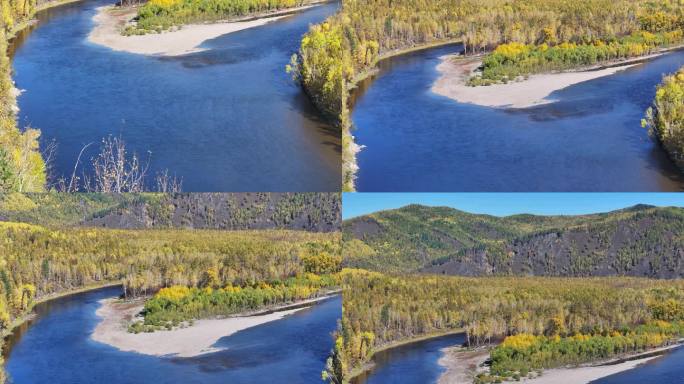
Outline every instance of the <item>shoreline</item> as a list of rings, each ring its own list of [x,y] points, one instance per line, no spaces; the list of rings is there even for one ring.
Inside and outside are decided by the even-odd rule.
[[[659,358],[673,350],[684,346],[684,342],[680,341],[674,344],[630,355],[573,367],[544,369],[539,376],[522,378],[518,382],[537,384],[565,384],[588,383],[602,378],[633,369],[649,361]],[[479,368],[489,357],[489,348],[479,348],[471,351],[460,347],[450,347],[441,349],[444,354],[437,363],[445,369],[439,379],[438,384],[453,384],[471,382],[477,374],[488,371],[488,368]]]
[[[486,347],[481,347],[473,349],[469,349],[459,346],[441,348],[442,355],[438,360],[438,365],[444,368],[444,372],[440,376],[438,380],[438,384],[453,384],[472,383],[478,373],[484,370],[478,369],[489,357],[490,349]]]
[[[494,108],[501,108],[522,109],[557,102],[550,96],[555,92],[571,86],[604,77],[610,76],[654,59],[676,50],[681,50],[684,46],[676,46],[669,48],[664,48],[653,54],[603,63],[587,67],[549,73],[531,74],[524,80],[486,86],[478,86],[474,87],[467,85],[467,81],[482,63],[482,56],[464,57],[459,54],[442,55],[436,68],[439,76],[432,85],[431,90],[435,94],[446,97],[459,103],[469,104]]]
[[[456,329],[443,332],[438,332],[397,341],[385,344],[372,351],[373,353],[368,361],[362,365],[351,370],[344,378],[348,381],[372,369],[375,365],[373,362],[373,356],[377,353],[418,342],[446,336],[464,333],[464,329]]]
[[[149,333],[128,333],[128,326],[132,320],[136,318],[144,306],[144,300],[136,300],[129,302],[124,302],[118,299],[105,299],[100,301],[101,306],[97,309],[96,314],[101,319],[89,338],[93,340],[113,347],[125,352],[131,352],[160,357],[193,357],[222,350],[214,346],[218,340],[243,330],[280,319],[310,307],[317,303],[331,298],[337,295],[332,293],[319,297],[300,301],[249,313],[243,313],[229,317],[195,320],[191,326],[177,328],[167,331],[163,330]]]
[[[0,335],[3,339],[11,335],[15,329],[25,323],[25,322],[33,320],[36,316],[33,310],[35,306],[44,303],[54,300],[78,294],[112,287],[121,286],[122,282],[108,282],[106,283],[89,285],[72,290],[68,290],[63,292],[55,293],[43,296],[36,300],[35,300],[30,309],[23,316],[16,318],[8,328],[3,332]]]
[[[94,25],[87,38],[88,42],[111,49],[115,51],[154,56],[170,57],[205,51],[201,46],[204,42],[231,33],[264,25],[302,11],[321,5],[328,1],[317,1],[303,6],[262,13],[229,20],[204,23],[195,23],[184,25],[175,30],[158,33],[151,33],[127,36],[122,35],[123,30],[137,14],[137,6],[121,8],[112,5],[99,7],[93,18]]]
[[[343,184],[341,189],[345,192],[352,192],[356,191],[355,179],[359,168],[357,161],[357,155],[366,147],[356,143],[354,135],[352,134],[351,111],[350,105],[347,104],[345,109],[347,116],[343,117],[342,126],[342,141],[350,144],[343,145],[342,172]],[[369,68],[356,75],[346,87],[346,99],[349,99],[358,88],[358,84],[368,78],[377,74],[379,70],[377,67],[380,62],[394,57],[421,51],[453,44],[459,44],[460,40],[450,40],[434,42],[404,49],[397,49],[386,52],[376,58]]]

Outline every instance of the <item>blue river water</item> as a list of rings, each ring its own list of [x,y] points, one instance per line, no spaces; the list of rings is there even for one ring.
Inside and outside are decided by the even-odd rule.
[[[547,192],[604,191],[681,191],[684,187],[684,177],[640,124],[654,97],[656,86],[665,74],[672,73],[684,64],[684,52],[675,52],[610,76],[578,84],[555,92],[550,96],[557,102],[525,109],[498,109],[459,103],[431,92],[431,87],[439,75],[437,68],[441,56],[462,51],[458,44],[395,57],[381,62],[379,74],[363,82],[354,94],[352,117],[356,142],[365,147],[358,155],[357,189],[362,192],[389,191],[429,192],[433,191],[492,192],[543,191]]]
[[[655,359],[649,361],[631,370],[626,371],[591,382],[594,384],[647,384],[651,383],[668,384],[684,383],[684,366],[682,362],[684,358],[684,348],[679,348],[672,352]]]
[[[374,365],[372,369],[354,378],[350,384],[376,384],[386,383],[417,384],[436,383],[444,368],[437,363],[442,354],[441,348],[456,346],[464,344],[465,338],[463,334],[455,334],[416,342],[400,346],[376,353],[373,357]]]
[[[465,340],[463,334],[457,334],[408,344],[381,352],[373,356],[374,368],[355,378],[350,383],[355,384],[394,383],[399,384],[423,384],[436,383],[445,369],[437,362],[442,356],[441,348],[461,345]],[[669,384],[684,383],[684,366],[681,361],[684,357],[684,348],[680,348],[669,353],[640,365],[633,369],[593,381],[592,384]]]
[[[5,367],[13,384],[75,384],[98,383],[118,384],[149,383],[181,384],[200,383],[267,383],[271,382],[306,383],[321,383],[320,376],[333,343],[331,334],[336,328],[337,319],[341,316],[341,297],[333,298],[282,319],[244,330],[219,340],[215,346],[226,348],[218,352],[191,358],[160,358],[128,352],[122,352],[113,347],[92,340],[90,336],[99,321],[95,313],[101,299],[118,296],[121,288],[107,288],[50,301],[36,306],[37,318],[22,328],[7,340],[6,363]]]
[[[184,191],[338,191],[341,183],[339,130],[324,121],[300,88],[284,70],[292,54],[297,51],[301,37],[312,23],[320,22],[337,10],[339,3],[328,3],[256,28],[247,29],[206,41],[202,46],[208,50],[183,56],[166,58],[117,52],[89,42],[86,38],[94,26],[93,17],[98,7],[111,4],[114,0],[88,0],[38,12],[37,25],[20,33],[11,49],[16,85],[25,92],[18,98],[20,110],[20,124],[41,129],[44,143],[55,141],[57,145],[53,167],[55,177],[70,177],[81,148],[90,143],[82,158],[87,165],[98,152],[101,140],[110,135],[123,137],[129,150],[150,161],[149,180],[158,172],[165,169],[182,178]]]

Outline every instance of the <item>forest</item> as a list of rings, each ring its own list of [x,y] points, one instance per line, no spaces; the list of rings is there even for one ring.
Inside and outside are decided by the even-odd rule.
[[[650,133],[657,138],[672,160],[684,171],[684,67],[676,73],[665,77],[662,83],[657,87],[655,99],[652,107],[647,110],[646,117],[641,124],[648,128]]]
[[[17,92],[11,77],[12,72],[10,60],[8,56],[8,41],[18,29],[23,28],[34,13],[36,6],[36,0],[2,0],[0,7],[1,18],[0,23],[0,192],[12,191],[25,192],[38,192],[44,189],[47,178],[46,166],[39,146],[40,130],[29,128],[22,130],[17,126]]]
[[[300,50],[288,68],[302,84],[316,105],[343,128],[343,178],[345,190],[353,190],[356,167],[355,154],[358,150],[354,144],[347,102],[349,95],[356,82],[371,73],[378,60],[406,50],[433,45],[438,43],[461,42],[467,54],[479,54],[489,52],[501,44],[515,43],[554,46],[565,44],[575,44],[572,54],[565,56],[572,61],[580,50],[589,50],[589,45],[612,44],[627,36],[644,31],[653,34],[673,32],[669,38],[679,40],[684,7],[679,1],[625,0],[524,0],[512,2],[505,0],[343,0],[341,11],[320,24],[311,27],[309,33],[302,38]],[[537,70],[556,67],[546,64],[533,66]],[[633,50],[632,46],[619,46],[616,50]],[[496,72],[492,66],[488,72]]]
[[[640,205],[607,213],[573,216],[550,216],[518,215],[503,217],[473,214],[446,207],[430,207],[418,205],[411,205],[398,209],[378,212],[343,221],[344,266],[387,272],[424,272],[442,274],[481,276],[485,275],[540,276],[594,276],[623,275],[658,278],[676,278],[684,276],[679,260],[684,256],[684,209]]]
[[[479,382],[499,382],[504,378],[522,377],[534,370],[601,359],[672,343],[684,334],[684,282],[677,280],[660,280],[620,277],[591,278],[493,277],[476,278],[429,275],[389,275],[363,270],[344,269],[341,274],[343,289],[343,318],[337,335],[336,346],[325,374],[332,383],[347,380],[362,369],[370,360],[375,350],[394,343],[426,335],[449,331],[465,333],[468,346],[499,344],[490,352],[493,363],[489,376],[478,378]]]
[[[314,0],[214,0],[207,1],[192,0],[150,0],[139,8],[137,16],[137,22],[135,26],[128,26],[123,33],[128,35],[137,34],[143,34],[153,32],[159,33],[170,28],[190,23],[204,21],[214,21],[238,18],[303,6],[315,2]]]
[[[169,330],[179,326],[188,324],[197,319],[227,316],[233,314],[248,312],[326,295],[340,284],[335,274],[339,271],[340,259],[331,255],[321,254],[309,259],[309,265],[305,266],[306,273],[282,280],[264,281],[243,286],[235,286],[230,283],[224,285],[218,278],[218,270],[210,269],[205,273],[199,287],[180,286],[176,285],[160,289],[152,298],[146,301],[142,313],[145,320],[132,323],[129,327],[129,333],[152,332],[162,329]],[[321,262],[330,265],[326,268],[320,268],[318,264],[312,266],[311,261]],[[326,274],[320,275],[310,272],[310,268]]]
[[[628,36],[614,39],[610,41],[597,40],[589,44],[583,43],[578,44],[565,42],[557,45],[549,45],[545,43],[539,45],[516,43],[501,44],[483,59],[482,71],[469,79],[469,85],[473,86],[488,85],[513,81],[531,74],[565,70],[584,67],[588,68],[602,64],[643,56],[660,52],[662,48],[667,48],[683,43],[682,29],[672,31],[655,33],[644,31],[636,32]]]

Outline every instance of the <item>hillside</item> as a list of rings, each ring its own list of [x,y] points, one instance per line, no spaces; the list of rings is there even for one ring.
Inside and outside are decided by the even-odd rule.
[[[684,208],[660,208],[641,205],[613,212],[578,216],[548,216],[518,215],[500,218],[492,216],[471,214],[450,208],[434,208],[416,205],[411,205],[400,209],[380,212],[348,220],[343,223],[344,255],[347,266],[386,272],[422,272],[471,276],[494,275],[585,276],[620,275],[665,278],[684,277]]]
[[[56,227],[69,226],[115,228],[120,229],[171,228],[218,229],[227,230],[260,229],[283,229],[325,232],[336,231],[340,229],[340,195],[333,193],[206,193],[184,194],[126,194],[118,195],[96,194],[50,194],[9,194],[0,198],[0,221],[15,221]]]

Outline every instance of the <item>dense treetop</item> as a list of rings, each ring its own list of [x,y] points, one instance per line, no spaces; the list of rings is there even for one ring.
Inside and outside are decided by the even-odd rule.
[[[51,226],[80,226],[130,229],[137,228],[182,228],[215,229],[292,229],[314,231],[337,231],[340,227],[340,195],[336,193],[214,193],[168,194],[149,193],[141,194],[93,194],[50,193],[46,194],[10,194],[0,197],[0,220],[18,221]]]
[[[684,67],[676,73],[666,77],[658,87],[653,107],[648,110],[643,125],[649,128],[652,134],[660,141],[672,160],[684,171]]]
[[[641,206],[601,214],[574,216],[546,216],[520,215],[505,217],[472,214],[449,208],[438,208],[413,205],[399,209],[379,212],[345,221],[343,225],[345,265],[381,271],[421,271],[465,275],[549,275],[558,276],[625,275],[655,277],[678,277],[684,274],[680,266],[684,250],[684,209]]]

